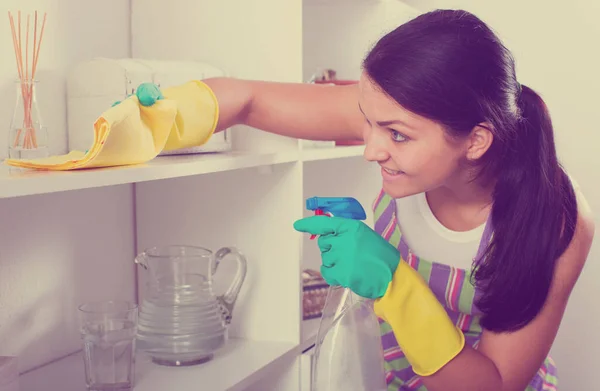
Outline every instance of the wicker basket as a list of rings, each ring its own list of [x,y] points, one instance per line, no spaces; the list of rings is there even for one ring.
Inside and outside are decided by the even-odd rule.
[[[327,296],[329,286],[318,271],[307,269],[302,272],[303,282],[303,319],[306,320],[321,317]]]

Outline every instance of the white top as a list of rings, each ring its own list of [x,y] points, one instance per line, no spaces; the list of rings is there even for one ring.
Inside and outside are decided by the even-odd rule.
[[[396,209],[398,223],[403,236],[409,248],[418,256],[428,261],[440,263],[464,269],[470,270],[474,259],[477,254],[485,228],[485,223],[472,230],[463,232],[452,231],[440,223],[430,209],[425,193],[420,193],[412,196],[396,199]],[[581,193],[580,185],[570,176],[569,177],[576,195],[579,208],[589,210],[589,205]]]
[[[431,210],[427,201],[425,193],[420,193],[412,196],[396,199],[396,208],[399,227],[408,246],[417,256],[431,262],[441,263],[464,269],[470,269],[479,247],[485,227],[485,223],[473,230],[462,232],[453,231],[447,228],[439,222]]]

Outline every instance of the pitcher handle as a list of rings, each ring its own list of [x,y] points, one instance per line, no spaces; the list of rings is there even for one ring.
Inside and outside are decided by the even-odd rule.
[[[233,309],[243,283],[246,277],[247,267],[247,262],[245,256],[234,247],[224,247],[215,252],[214,263],[212,268],[212,273],[214,274],[222,260],[229,256],[234,258],[237,264],[237,268],[236,273],[231,283],[225,293],[217,297],[222,310],[225,323],[229,324],[231,320]]]
[[[146,253],[147,252],[142,252],[135,257],[134,262],[136,264],[140,266],[144,269],[147,270],[149,269],[147,259],[148,261],[148,257]]]

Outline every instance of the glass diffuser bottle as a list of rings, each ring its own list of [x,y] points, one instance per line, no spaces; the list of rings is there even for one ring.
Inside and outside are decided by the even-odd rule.
[[[12,34],[18,77],[16,84],[16,100],[10,125],[8,144],[8,156],[12,159],[35,159],[49,156],[48,141],[48,133],[41,117],[37,99],[37,85],[36,74],[41,45],[47,16],[44,12],[43,19],[40,24],[37,11],[22,18],[22,12],[18,11],[16,17],[9,11],[8,15]]]
[[[33,159],[45,157],[49,156],[48,145],[48,139],[47,128],[44,126],[38,105],[36,94],[38,81],[30,80],[18,80],[16,83],[16,100],[10,126],[9,139],[9,157],[13,159]]]

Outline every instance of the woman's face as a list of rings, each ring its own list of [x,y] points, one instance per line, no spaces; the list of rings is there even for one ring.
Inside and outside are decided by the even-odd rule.
[[[383,180],[383,187],[387,194],[395,198],[399,198],[427,191],[450,184],[458,178],[468,148],[467,141],[452,141],[440,124],[405,110],[381,90],[363,73],[359,83],[359,106],[365,118],[363,135],[366,146],[364,155],[367,160],[377,162],[381,167],[381,173]]]

